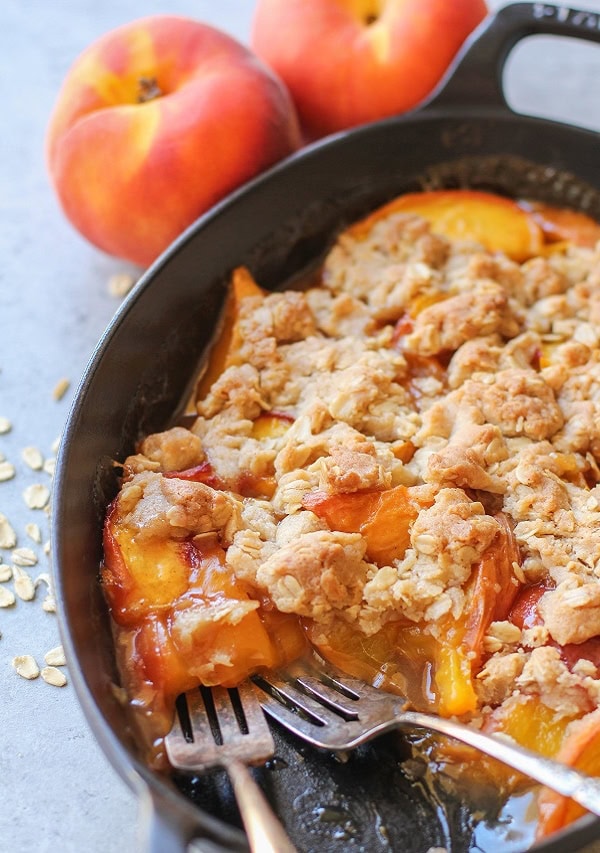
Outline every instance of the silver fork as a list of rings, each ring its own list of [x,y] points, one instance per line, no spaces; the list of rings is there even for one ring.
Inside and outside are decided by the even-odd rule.
[[[286,728],[316,747],[337,752],[347,751],[387,731],[398,727],[421,728],[437,732],[469,745],[515,769],[551,789],[576,801],[590,812],[600,816],[600,780],[520,746],[502,737],[489,735],[465,725],[430,714],[406,710],[406,700],[347,676],[315,655],[314,662],[297,662],[280,671],[263,673],[253,678],[263,710]]]
[[[248,681],[234,689],[200,687],[178,697],[174,724],[165,739],[166,752],[173,767],[190,772],[202,772],[220,766],[228,773],[252,851],[263,853],[295,853],[295,849],[248,769],[246,764],[262,764],[274,755],[274,742],[254,689]]]

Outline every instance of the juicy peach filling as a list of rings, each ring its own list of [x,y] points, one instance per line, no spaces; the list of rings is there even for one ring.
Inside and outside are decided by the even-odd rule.
[[[508,515],[488,508],[498,529],[460,584],[464,600],[456,615],[447,609],[435,622],[391,617],[369,634],[339,615],[325,623],[299,614],[280,612],[270,598],[230,571],[225,548],[217,532],[167,537],[147,537],[127,524],[116,500],[107,515],[104,530],[103,586],[116,628],[117,642],[127,652],[121,668],[131,697],[151,696],[148,706],[167,721],[175,696],[197,684],[232,686],[261,669],[281,666],[314,648],[347,673],[406,696],[413,706],[474,721],[489,731],[501,731],[528,747],[594,772],[600,772],[600,738],[586,716],[556,713],[536,695],[513,697],[497,706],[482,704],[477,681],[492,654],[486,640],[494,622],[522,631],[543,625],[538,605],[549,584],[527,584],[524,579],[521,553]],[[475,240],[492,250],[501,250],[517,261],[564,248],[567,242],[589,247],[600,237],[600,226],[578,213],[557,211],[545,205],[524,205],[476,191],[410,194],[392,202],[347,232],[360,240],[379,219],[396,212],[416,213],[431,221],[433,230],[457,240]],[[336,493],[313,483],[298,498],[298,511],[315,518],[321,529],[362,536],[365,561],[374,569],[398,565],[410,549],[413,524],[421,512],[432,507],[434,492],[402,483]],[[415,413],[427,411],[427,381],[448,389],[447,365],[453,352],[442,350],[431,356],[407,352],[404,345],[422,312],[445,301],[442,292],[425,292],[414,294],[389,330],[388,350],[404,359],[404,373],[397,379]],[[220,334],[187,410],[196,412],[196,401],[204,399],[227,369],[243,365],[240,308],[249,301],[261,305],[265,295],[245,269],[235,272]],[[241,469],[229,481],[208,457],[189,467],[161,473],[163,477],[202,485],[244,499],[273,502],[280,484],[273,453],[260,473]],[[246,438],[267,449],[296,428],[296,416],[283,408],[266,409],[246,420]],[[568,800],[543,792],[539,835],[554,831],[581,814]],[[569,668],[582,659],[600,665],[600,638],[594,637],[576,646],[545,640]],[[573,453],[553,454],[564,481],[585,487],[585,478]],[[391,456],[408,465],[418,448],[409,438],[390,443]],[[551,364],[553,343],[535,355],[537,373]],[[488,495],[490,508],[498,496]]]

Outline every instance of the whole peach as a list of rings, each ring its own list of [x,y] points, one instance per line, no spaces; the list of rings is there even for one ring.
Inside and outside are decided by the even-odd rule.
[[[407,111],[426,97],[441,78],[464,40],[485,16],[487,10],[484,0],[309,0],[258,0],[253,22],[252,47],[286,83],[291,93],[307,136],[312,138]]]
[[[295,110],[285,86],[252,52],[226,34],[206,24],[178,16],[157,15],[135,21],[110,32],[91,45],[73,64],[59,93],[47,132],[47,160],[51,179],[67,217],[84,236],[104,251],[144,266],[153,261],[175,237],[225,195],[299,146],[300,138]]]

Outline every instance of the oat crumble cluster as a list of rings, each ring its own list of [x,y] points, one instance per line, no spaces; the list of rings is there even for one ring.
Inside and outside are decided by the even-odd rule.
[[[217,532],[230,573],[256,592],[244,613],[266,597],[281,611],[312,619],[324,633],[340,620],[368,638],[393,621],[418,624],[435,638],[449,619],[465,618],[466,588],[474,567],[498,537],[503,513],[513,531],[522,558],[512,564],[515,588],[542,585],[536,624],[521,627],[506,619],[490,623],[483,642],[486,654],[473,682],[479,706],[498,706],[513,695],[535,695],[559,715],[581,716],[600,705],[600,675],[591,659],[574,655],[568,665],[559,649],[600,636],[600,400],[600,250],[567,246],[521,263],[433,233],[423,218],[397,212],[374,222],[366,234],[351,230],[341,235],[325,260],[320,288],[245,297],[239,305],[237,357],[197,404],[198,417],[190,430],[179,426],[147,437],[127,460],[117,504],[121,522],[141,541],[162,537],[183,540]],[[406,487],[416,507],[404,553],[386,562],[371,559],[363,533],[338,530],[311,508],[310,495],[341,496]],[[243,613],[215,605],[214,612],[188,610],[172,631],[181,643],[196,628],[195,618],[238,622]],[[208,464],[219,486],[163,475]],[[255,482],[273,482],[270,494],[241,497],[240,471]],[[267,413],[278,415],[287,428],[266,436],[256,429],[257,418]]]

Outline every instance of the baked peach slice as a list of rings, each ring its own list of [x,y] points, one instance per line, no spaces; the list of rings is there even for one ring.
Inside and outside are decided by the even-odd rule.
[[[114,510],[107,517],[104,533],[105,560],[102,572],[104,589],[113,619],[133,636],[135,676],[169,699],[199,683],[233,686],[261,667],[273,667],[294,658],[303,651],[305,640],[297,618],[283,615],[277,618],[262,612],[260,602],[252,598],[245,584],[235,578],[225,563],[225,553],[214,537],[180,541],[157,538],[140,542],[119,521]]]
[[[514,260],[520,262],[542,253],[544,241],[542,229],[532,216],[516,202],[508,198],[477,190],[441,190],[422,193],[409,193],[396,198],[351,228],[349,232],[357,236],[366,234],[376,222],[394,213],[400,212],[416,214],[430,222],[433,231],[452,239],[476,241],[489,251],[501,251]]]
[[[573,721],[574,717],[561,715],[543,703],[538,695],[515,694],[497,708],[484,714],[482,731],[489,734],[503,734],[513,739],[517,743],[539,754],[549,758],[555,758],[568,725]],[[442,759],[446,758],[454,763],[477,762],[477,776],[495,784],[497,790],[507,795],[531,786],[531,779],[492,758],[478,753],[471,748],[453,741],[448,741],[443,744]]]
[[[403,556],[410,541],[409,529],[423,505],[414,496],[409,488],[400,485],[388,490],[373,490],[343,494],[330,494],[321,491],[309,492],[303,500],[303,506],[313,512],[327,523],[330,529],[346,532],[360,532],[367,542],[367,558],[381,565],[386,565]]]
[[[557,757],[567,726],[576,718],[559,714],[543,703],[538,695],[514,695],[501,706],[490,714],[484,723],[483,730],[489,733],[501,732],[510,737],[519,744],[549,758]]]
[[[475,564],[467,587],[464,615],[460,620],[444,617],[440,623],[439,640],[427,633],[426,626],[398,622],[389,624],[372,637],[366,638],[340,625],[324,639],[318,626],[309,629],[309,637],[325,657],[347,672],[370,682],[412,691],[418,702],[426,704],[444,716],[469,714],[477,709],[477,699],[472,680],[483,657],[483,639],[491,623],[507,617],[519,589],[513,570],[513,562],[520,562],[519,550],[507,517],[498,513],[499,531],[479,562]],[[327,523],[330,529],[362,533],[367,543],[367,558],[383,565],[402,558],[410,542],[410,527],[423,506],[409,487],[399,486],[388,490],[332,495],[318,491],[306,494],[303,504]],[[429,685],[428,694],[415,690],[414,683]]]
[[[562,745],[556,754],[557,760],[562,762],[592,776],[600,776],[600,709],[596,709],[579,720],[573,721],[565,731]],[[537,839],[543,838],[563,828],[584,814],[586,810],[573,800],[543,787],[538,798],[538,809],[539,813]]]
[[[435,681],[439,694],[439,711],[443,716],[459,715],[475,711],[478,705],[472,679],[479,671],[484,654],[484,638],[492,622],[505,620],[518,593],[520,586],[514,575],[513,563],[520,563],[520,553],[510,524],[504,513],[498,513],[495,517],[501,525],[499,531],[478,562],[474,565],[471,576],[465,590],[466,598],[462,617],[456,621],[447,619],[440,633],[444,639],[440,643],[436,662]]]
[[[210,350],[206,368],[197,385],[193,398],[188,406],[187,411],[192,407],[195,413],[195,402],[206,395],[215,381],[219,378],[226,368],[235,363],[238,356],[241,344],[238,322],[241,301],[249,297],[265,297],[265,292],[256,282],[247,268],[239,267],[233,271],[225,304],[221,329]]]
[[[253,421],[252,432],[252,437],[260,440],[264,439],[281,437],[287,432],[294,420],[293,416],[285,412],[275,411],[272,410],[263,412]]]
[[[589,216],[579,211],[566,208],[559,208],[539,202],[522,202],[521,207],[528,212],[533,220],[542,230],[546,242],[553,244],[571,243],[583,247],[593,248],[600,239],[600,224]]]

